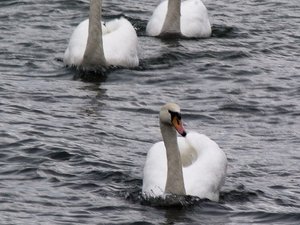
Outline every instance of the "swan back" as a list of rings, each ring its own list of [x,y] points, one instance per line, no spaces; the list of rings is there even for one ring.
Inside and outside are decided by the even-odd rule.
[[[168,1],[164,1],[160,3],[154,11],[146,27],[146,33],[151,36],[159,36],[161,32],[163,25],[163,21],[164,23],[167,12],[168,5]]]
[[[209,19],[207,10],[205,6],[202,2],[201,0],[190,0],[182,2],[181,10],[181,14],[180,25],[181,34],[186,37],[210,37],[211,35],[211,25]]]
[[[115,65],[127,67],[134,67],[138,66],[139,62],[137,48],[138,50],[138,41],[136,32],[134,28],[128,20],[122,17],[121,18],[112,20],[105,23],[105,32],[103,36],[104,55],[108,65]]]
[[[64,54],[64,64],[66,65],[73,66],[77,66],[81,65],[83,58],[84,53],[86,48],[88,36],[89,19],[86,19],[79,24],[73,32],[70,39],[68,46]]]
[[[186,187],[186,191],[191,195],[197,196],[201,198],[207,198],[211,200],[217,201],[219,198],[219,192],[221,188],[225,181],[226,174],[227,168],[227,159],[225,154],[219,147],[216,142],[212,140],[205,135],[194,132],[189,132],[186,137],[183,144],[182,144],[186,150],[184,150],[181,145],[180,149],[185,151],[194,152],[191,164],[183,168],[184,179]]]
[[[129,21],[124,18],[115,19],[106,23],[102,23],[103,37],[102,35],[104,55],[108,65],[115,65],[127,67],[133,67],[138,66],[139,62],[137,49],[138,47],[138,42],[136,32]],[[72,34],[69,43],[68,47],[65,52],[64,57],[64,64],[67,65],[80,66],[82,62],[87,43],[88,35],[89,19],[86,19],[78,25]]]
[[[150,149],[147,154],[147,156],[143,172],[143,182],[142,193],[148,197],[152,197],[159,196],[163,195],[165,190],[167,174],[167,163],[166,152],[165,147],[163,142],[162,141],[154,144]]]

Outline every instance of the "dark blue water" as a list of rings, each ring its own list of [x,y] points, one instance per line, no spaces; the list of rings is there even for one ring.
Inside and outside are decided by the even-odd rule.
[[[140,66],[134,70],[124,69],[113,70],[99,81],[88,82],[77,79],[78,71],[63,67],[62,58],[73,29],[88,16],[89,0],[79,1],[5,0],[0,3],[0,224],[300,224],[300,218],[300,2],[296,0],[283,1],[273,0],[265,1],[205,0],[213,27],[212,38],[200,40],[162,40],[144,35],[147,22],[158,0],[129,1],[104,1],[104,19],[109,19],[122,15],[127,17],[138,30]],[[146,202],[141,198],[142,171],[146,154],[151,145],[161,139],[158,123],[158,111],[164,102],[175,101],[181,106],[186,128],[207,134],[218,143],[226,153],[229,161],[228,175],[219,203],[186,198],[182,207]]]

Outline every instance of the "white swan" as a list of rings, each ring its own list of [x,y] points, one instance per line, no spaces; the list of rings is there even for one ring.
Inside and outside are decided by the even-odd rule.
[[[69,43],[64,55],[64,64],[70,66],[81,66],[84,68],[106,67],[111,65],[127,67],[138,67],[139,61],[137,54],[137,35],[135,30],[129,21],[124,18],[117,19],[101,24],[102,0],[91,0],[90,5],[90,12],[89,19],[85,20],[78,25],[71,36]]]
[[[163,142],[159,142],[153,145],[151,149],[149,150],[144,168],[144,172],[142,192],[145,197],[158,197],[168,193],[180,195],[191,195],[209,199],[213,201],[218,201],[220,188],[224,183],[226,175],[227,165],[227,159],[225,154],[214,141],[203,134],[192,132],[186,133],[182,125],[180,110],[179,106],[174,103],[168,103],[161,108],[160,115],[160,127],[163,139]],[[184,137],[177,137],[176,131]]]
[[[208,16],[207,10],[205,6],[201,0],[188,0],[181,2],[181,0],[165,0],[160,3],[154,11],[147,25],[146,29],[146,33],[151,36],[157,36],[180,35],[191,38],[196,37],[200,38],[203,37],[211,37],[211,27]]]

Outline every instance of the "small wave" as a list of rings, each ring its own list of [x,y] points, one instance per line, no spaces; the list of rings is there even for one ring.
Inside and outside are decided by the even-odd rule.
[[[256,199],[261,194],[263,194],[263,192],[259,190],[255,191],[237,190],[230,190],[232,191],[220,193],[222,194],[220,196],[220,201],[223,202],[236,202],[234,203],[240,202],[238,203],[245,202],[249,202],[254,200],[252,199]]]
[[[249,36],[247,33],[243,33],[237,28],[236,27],[223,25],[216,24],[212,26],[212,37],[219,38],[236,38],[241,37],[245,38]]]
[[[224,111],[228,111],[244,113],[263,113],[259,108],[253,105],[247,104],[235,103],[231,102],[233,103],[227,103],[221,106],[219,109]]]
[[[66,151],[55,151],[57,152],[52,152],[49,154],[48,155],[49,158],[56,160],[60,160],[62,161],[69,160],[73,155],[69,153]]]
[[[251,191],[247,190],[246,190],[244,185],[239,185],[236,189],[225,192],[221,192],[220,195],[220,202],[229,203],[241,203],[250,202],[262,195],[264,195],[264,192],[260,190]]]
[[[253,219],[251,219],[254,223],[265,224],[287,224],[291,225],[293,224],[298,225],[299,223],[300,217],[300,213],[286,212],[278,212],[258,211],[250,211],[248,212],[242,212],[236,213],[235,212],[234,217],[251,218]]]

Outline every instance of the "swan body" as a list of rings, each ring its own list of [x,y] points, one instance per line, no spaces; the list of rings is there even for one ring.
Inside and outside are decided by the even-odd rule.
[[[158,142],[152,146],[148,153],[144,168],[143,186],[142,191],[144,196],[151,197],[155,197],[162,196],[167,193],[166,189],[168,176],[172,176],[171,181],[183,179],[185,194],[209,199],[213,201],[218,201],[219,197],[219,192],[225,181],[227,166],[227,159],[225,154],[214,141],[205,135],[194,132],[190,132],[185,135],[185,137],[177,137],[176,132],[166,137],[171,139],[171,136],[176,136],[171,140],[175,143],[168,144],[164,134],[165,130],[161,128],[164,141]],[[181,164],[180,168],[182,171],[182,178],[171,175],[169,173],[170,154],[176,154],[176,145],[178,148],[178,152]],[[170,129],[176,130],[171,125]],[[173,186],[177,184],[171,183],[170,186]],[[178,194],[171,191],[172,194]],[[182,130],[181,133],[185,133]],[[167,149],[173,147],[173,149]]]
[[[95,37],[96,44],[102,46],[105,61],[104,66],[111,66],[136,67],[139,63],[137,52],[137,46],[138,44],[136,31],[129,21],[122,17],[121,18],[112,20],[105,23],[101,22],[101,30],[100,35],[102,35],[102,40],[97,37]],[[82,66],[85,53],[87,47],[89,34],[89,23],[90,19],[86,19],[78,25],[72,34],[67,48],[64,55],[64,64],[70,66]]]
[[[168,17],[168,11],[173,10],[174,12],[169,14],[173,17],[169,19],[172,21],[176,21],[176,18],[179,17],[180,24],[178,30],[171,32],[190,38],[194,37],[203,38],[211,36],[211,27],[208,16],[207,10],[205,6],[201,0],[187,0],[182,2],[180,7],[172,8],[174,9],[168,7],[169,1],[176,1],[180,2],[180,0],[165,0],[160,3],[154,11],[147,25],[146,30],[147,34],[151,36],[163,36],[165,27],[164,28],[164,24]],[[176,10],[181,12],[175,12]]]

